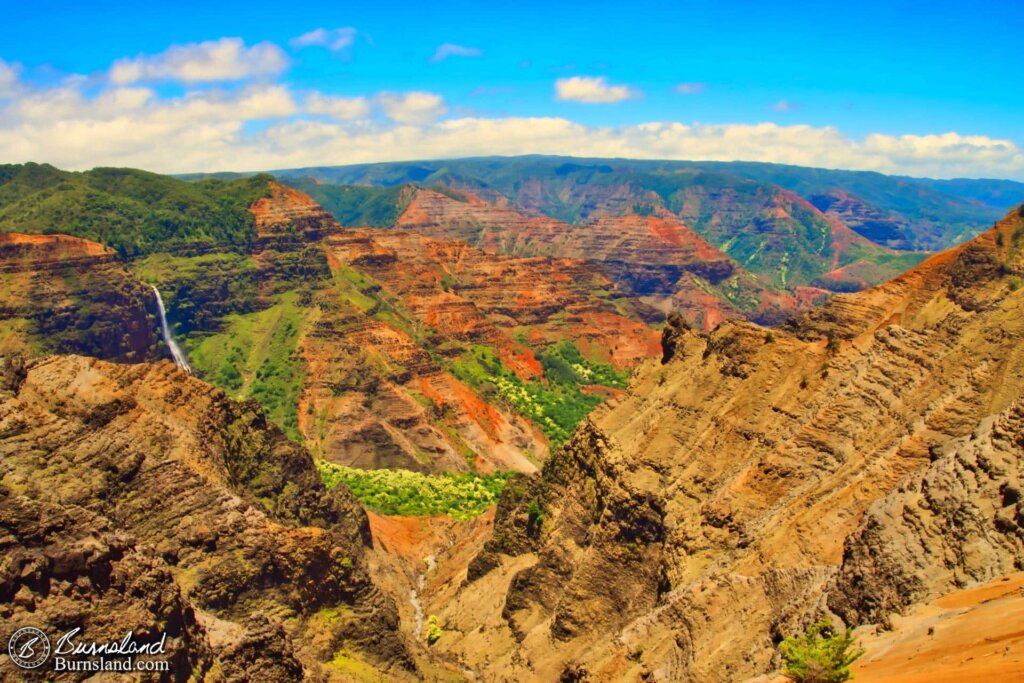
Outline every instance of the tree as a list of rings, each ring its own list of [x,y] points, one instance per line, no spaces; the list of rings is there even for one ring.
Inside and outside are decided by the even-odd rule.
[[[810,626],[803,636],[789,636],[779,646],[783,661],[783,673],[797,683],[843,683],[852,679],[851,664],[863,654],[863,650],[856,648],[852,628],[835,634],[831,622],[823,619]]]
[[[437,617],[434,615],[429,615],[427,623],[426,638],[428,645],[433,645],[441,637],[442,633]]]

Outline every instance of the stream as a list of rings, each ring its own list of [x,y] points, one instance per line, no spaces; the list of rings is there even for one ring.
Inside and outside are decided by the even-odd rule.
[[[423,589],[426,577],[428,573],[436,569],[436,559],[434,555],[429,555],[424,560],[427,566],[425,570],[419,575],[416,588],[410,589],[410,602],[414,611],[415,637],[418,641],[421,637],[424,618],[423,610],[419,595]]]

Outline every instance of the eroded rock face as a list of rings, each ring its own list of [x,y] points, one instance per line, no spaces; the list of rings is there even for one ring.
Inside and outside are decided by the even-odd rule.
[[[1018,494],[1024,361],[1018,351],[1024,338],[1024,297],[1015,285],[1022,272],[1022,218],[1016,213],[966,246],[938,255],[894,281],[855,295],[842,295],[780,332],[731,321],[709,335],[673,329],[667,364],[644,366],[625,397],[599,408],[566,450],[553,456],[535,483],[512,489],[495,520],[495,537],[480,556],[449,616],[466,635],[480,622],[456,609],[499,589],[507,592],[502,620],[483,620],[487,641],[472,634],[448,645],[454,654],[500,675],[537,680],[556,679],[570,662],[597,680],[741,680],[773,669],[774,642],[833,610],[854,623],[881,618],[889,611],[1019,566],[1022,549]],[[492,664],[472,659],[484,641]]]
[[[79,626],[108,635],[129,628],[168,629],[180,671],[201,677],[213,666],[229,680],[320,678],[338,650],[400,676],[413,665],[398,634],[395,605],[372,584],[363,567],[369,532],[365,514],[343,487],[326,492],[307,452],[286,439],[254,404],[229,401],[222,392],[164,363],[126,366],[68,355],[34,362],[0,394],[0,517],[9,535],[3,561],[2,605],[5,630],[24,623],[55,629]],[[82,519],[73,529],[62,520]]]
[[[157,310],[152,290],[132,276],[112,250],[94,242],[64,235],[29,235],[6,233],[0,235],[0,277],[4,278],[0,292],[0,351],[19,351],[31,354],[52,353],[79,353],[122,362],[138,362],[160,358],[158,324],[152,314]]]
[[[840,190],[809,196],[808,201],[825,214],[839,220],[850,228],[872,241],[898,249],[914,249],[918,240],[903,217],[893,214],[887,214],[854,196]]]
[[[409,333],[347,307],[326,293],[317,298],[317,316],[302,343],[307,370],[300,414],[300,427],[321,458],[362,468],[398,467],[418,471],[452,471],[504,469],[535,470],[526,453],[543,457],[548,449],[545,440],[529,423],[506,410],[488,404],[463,383],[442,368]],[[463,444],[469,445],[478,457],[468,462]]]
[[[114,529],[109,520],[79,506],[50,503],[0,487],[0,518],[2,561],[0,565],[0,611],[3,621],[0,636],[6,641],[17,628],[31,626],[44,629],[53,638],[76,627],[97,640],[118,640],[132,630],[141,642],[157,641],[166,632],[166,656],[178,671],[205,675],[215,663],[205,633],[174,580],[170,566],[149,549],[141,548],[130,534]],[[17,668],[7,656],[0,660],[0,675],[9,680],[53,680],[51,673],[34,673]],[[57,680],[76,680],[80,677],[64,675]]]
[[[286,246],[302,245],[309,242],[314,242],[338,230],[340,226],[337,221],[308,195],[276,182],[270,181],[268,196],[258,200],[249,208],[254,217],[256,232],[254,251],[262,251],[271,247],[279,249]]]
[[[593,266],[579,259],[535,257],[526,258],[490,254],[461,243],[390,231],[364,232],[352,231],[327,243],[339,259],[356,265],[406,303],[415,316],[445,337],[492,343],[502,352],[502,360],[524,379],[537,375],[541,368],[529,349],[511,339],[518,331],[527,333],[530,341],[543,345],[566,339],[575,339],[581,348],[620,368],[631,367],[656,352],[655,334],[639,320],[623,315],[606,294],[613,284]],[[380,259],[379,252],[390,253],[390,259]]]
[[[973,434],[949,445],[930,465],[900,481],[891,493],[872,504],[857,529],[846,541],[842,566],[829,599],[830,608],[850,623],[878,622],[913,603],[971,584],[986,582],[1024,569],[1024,405],[1019,401],[999,415],[985,419]]]
[[[287,299],[288,321],[261,321],[264,344],[287,336],[287,364],[302,366],[294,425],[316,457],[359,467],[399,467],[426,472],[510,469],[533,472],[548,452],[547,440],[539,427],[491,395],[456,378],[450,364],[475,346],[484,346],[523,381],[538,381],[544,371],[537,354],[553,345],[571,341],[588,358],[626,369],[657,352],[657,334],[644,323],[662,315],[642,302],[615,294],[612,282],[590,263],[573,259],[491,254],[449,239],[434,239],[408,231],[344,230],[309,196],[272,182],[266,195],[251,206],[257,234],[252,253],[212,253],[185,264],[151,257],[138,269],[159,282],[173,320],[193,345],[233,324],[231,317],[263,312]],[[196,371],[242,395],[260,369],[226,367],[218,355],[213,372],[198,362]],[[248,357],[248,347],[234,353]],[[594,392],[614,390],[594,385]]]
[[[470,194],[462,202],[432,190],[418,189],[395,225],[437,238],[462,240],[489,253],[568,258],[594,263],[625,295],[641,298],[659,309],[680,311],[690,323],[709,331],[726,319],[747,317],[764,322],[776,322],[808,308],[798,297],[772,290],[668,211],[660,208],[643,215],[624,210],[621,216],[606,212],[583,225],[572,225],[548,218],[526,216],[506,207],[490,204]]]

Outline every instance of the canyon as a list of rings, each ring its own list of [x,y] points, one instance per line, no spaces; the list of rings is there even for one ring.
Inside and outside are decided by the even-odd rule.
[[[774,642],[826,614],[853,625],[886,622],[888,615],[968,584],[995,579],[1020,569],[1024,535],[1018,490],[1021,464],[1021,294],[1023,218],[1016,210],[990,231],[872,290],[839,296],[781,329],[769,331],[748,323],[728,322],[709,334],[694,331],[676,317],[665,329],[666,363],[642,368],[624,396],[597,409],[564,448],[547,461],[539,477],[510,488],[498,507],[494,534],[468,568],[468,581],[453,600],[445,594],[436,605],[454,634],[444,647],[467,665],[483,666],[490,675],[548,680],[585,673],[594,680],[743,680],[773,668]],[[493,609],[470,610],[478,600]]]
[[[175,243],[125,262],[112,249],[77,237],[6,234],[4,267],[12,284],[5,292],[12,304],[4,310],[5,344],[37,356],[50,352],[78,353],[129,362],[172,356],[173,344],[185,350],[181,362],[237,399],[255,398],[293,439],[302,440],[319,459],[364,468],[399,467],[421,472],[535,470],[554,441],[566,439],[579,416],[603,397],[616,393],[622,373],[658,352],[657,333],[644,323],[658,314],[639,299],[619,296],[603,273],[579,259],[492,255],[456,241],[419,236],[407,241],[395,232],[346,229],[303,192],[266,180],[264,189],[249,208],[253,229],[246,249]],[[87,330],[70,318],[52,317],[46,307],[60,295],[67,314],[86,310],[100,319]],[[544,364],[565,368],[568,352],[581,375],[564,386],[549,385]],[[124,340],[111,339],[104,318],[123,322]],[[161,305],[165,306],[168,337],[162,338]],[[63,328],[54,334],[45,323]]]
[[[884,215],[853,195],[812,196],[751,184],[754,205],[727,188],[690,187],[670,201],[599,185],[576,195],[582,223],[542,214],[552,187],[539,180],[510,194],[453,177],[447,186],[397,185],[385,196],[395,215],[376,227],[346,225],[307,192],[267,176],[188,183],[143,176],[144,187],[232,216],[230,240],[168,238],[135,252],[78,235],[0,234],[0,608],[5,636],[18,625],[83,626],[99,637],[166,632],[176,672],[204,680],[780,681],[777,643],[823,617],[854,628],[867,653],[855,667],[858,680],[978,680],[1020,672],[1021,641],[1007,616],[1019,612],[1024,549],[1024,346],[1024,209],[1015,209],[985,232],[888,279],[905,255],[868,239]],[[473,515],[403,516],[365,507],[344,482],[325,485],[324,467],[408,470],[430,478],[506,476],[497,506]],[[830,250],[791,257],[813,268],[779,276],[785,253],[740,258],[723,243],[739,222],[754,227],[739,237],[793,245],[801,226],[813,226]],[[923,235],[923,223],[887,213],[889,242],[905,245]],[[61,181],[111,188],[113,172]],[[173,364],[168,339],[180,344],[194,375]],[[0,657],[0,673],[19,676],[9,659]]]

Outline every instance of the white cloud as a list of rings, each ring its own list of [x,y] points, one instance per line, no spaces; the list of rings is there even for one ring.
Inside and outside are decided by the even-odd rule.
[[[336,119],[344,120],[366,118],[370,115],[371,111],[370,101],[364,97],[342,97],[328,96],[317,93],[312,93],[305,98],[304,105],[305,111],[311,114],[326,115]]]
[[[67,85],[39,91],[23,89],[18,98],[10,102],[2,111],[2,117],[11,123],[30,121],[42,124],[58,122],[76,118],[101,119],[127,114],[141,107],[155,95],[152,91],[146,88],[126,87],[113,88],[102,91],[92,99],[87,99],[77,87]]]
[[[69,78],[52,88],[34,88],[18,79],[15,67],[3,64],[3,87],[16,89],[18,97],[0,100],[0,162],[43,161],[74,170],[101,165],[132,166],[163,172],[246,170],[411,159],[534,153],[657,159],[749,160],[938,177],[998,177],[1024,179],[1024,148],[1011,140],[955,133],[912,135],[871,134],[861,138],[850,137],[835,128],[804,125],[656,122],[617,127],[588,126],[560,117],[513,117],[489,118],[467,115],[436,121],[448,111],[441,96],[427,92],[387,92],[361,97],[336,97],[313,91],[298,100],[285,85],[258,84],[226,89],[190,89],[180,96],[162,98],[154,88],[106,85],[96,92],[94,83],[84,78]],[[387,117],[372,117],[374,107]]]
[[[377,97],[377,103],[386,116],[396,122],[406,124],[429,124],[447,112],[447,108],[442,97],[436,94],[427,92],[414,91],[405,93],[382,92]]]
[[[676,93],[688,95],[696,94],[700,94],[706,91],[707,87],[705,83],[697,82],[683,82],[676,85],[673,89]]]
[[[429,61],[434,63],[442,61],[452,56],[459,57],[478,57],[483,55],[482,50],[474,47],[469,47],[451,43],[442,43],[437,49]]]
[[[785,99],[783,99],[768,105],[770,110],[782,113],[786,113],[795,111],[800,108],[800,105]]]
[[[158,100],[151,90],[140,88],[113,88],[90,98],[69,87],[28,93],[7,107],[0,108],[0,159],[15,161],[44,160],[69,169],[103,165],[133,166],[166,172],[176,166],[205,165],[212,162],[211,154],[222,155],[219,162],[227,165],[237,149],[245,146],[244,127],[246,122],[279,119],[295,114],[298,110],[286,88],[279,86],[254,86],[231,92],[213,91],[193,92],[178,98]]]
[[[555,82],[556,99],[566,101],[573,101],[585,103],[615,103],[639,97],[639,92],[628,86],[608,84],[605,77],[591,77],[577,76],[559,79]]]
[[[0,58],[0,97],[4,97],[12,95],[16,92],[19,84],[20,65],[16,64],[11,64]]]
[[[300,48],[312,46],[320,46],[332,51],[339,51],[351,47],[354,42],[357,31],[352,26],[333,29],[318,28],[294,38],[288,42],[293,48]]]
[[[282,50],[272,43],[264,42],[247,47],[240,38],[223,38],[219,40],[173,46],[156,55],[141,55],[116,61],[110,71],[110,81],[120,85],[144,81],[172,80],[187,83],[235,81],[254,77],[276,75],[288,67],[289,60]]]

